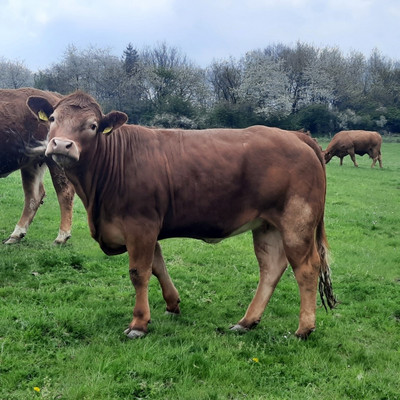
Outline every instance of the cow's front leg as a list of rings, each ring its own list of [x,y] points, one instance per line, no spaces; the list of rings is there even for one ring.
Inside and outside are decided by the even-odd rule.
[[[73,210],[73,202],[75,191],[73,186],[66,177],[63,171],[55,162],[48,158],[47,163],[49,169],[60,207],[61,219],[58,235],[54,242],[56,244],[64,244],[71,236],[71,230]]]
[[[136,295],[135,303],[133,311],[133,318],[129,326],[124,332],[131,339],[143,337],[147,332],[147,327],[150,320],[150,310],[148,298],[148,287],[150,278],[152,274],[152,267],[156,242],[156,240],[146,240],[142,237],[139,238],[127,243],[127,247],[129,255],[129,272],[131,281],[135,289]]]
[[[352,160],[355,167],[358,167],[358,165],[356,161],[355,154],[355,152],[353,151],[349,151],[349,156],[350,154],[351,160]]]

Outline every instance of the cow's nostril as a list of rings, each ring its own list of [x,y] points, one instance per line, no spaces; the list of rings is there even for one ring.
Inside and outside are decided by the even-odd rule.
[[[66,149],[70,149],[72,146],[72,142],[68,142],[70,143],[66,144]]]

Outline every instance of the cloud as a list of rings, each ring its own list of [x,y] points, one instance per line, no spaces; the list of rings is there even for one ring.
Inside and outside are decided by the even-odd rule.
[[[0,0],[0,36],[6,39],[0,40],[0,55],[8,59],[22,59],[32,68],[49,66],[60,59],[69,44],[73,44],[80,49],[85,49],[90,45],[101,48],[109,48],[119,57],[129,42],[139,49],[148,46],[154,46],[161,42],[178,48],[191,59],[202,66],[207,66],[215,59],[243,56],[246,52],[278,43],[294,45],[299,41],[320,47],[336,46],[344,51],[357,50],[367,54],[374,47],[378,47],[384,55],[400,58],[400,49],[395,35],[390,27],[396,26],[400,13],[400,2],[396,0],[385,0],[384,4],[378,0],[241,0],[193,0],[186,2],[179,0],[145,0],[139,1],[115,0]]]

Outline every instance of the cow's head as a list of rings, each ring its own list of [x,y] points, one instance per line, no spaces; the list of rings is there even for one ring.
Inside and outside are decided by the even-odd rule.
[[[330,151],[328,150],[324,150],[326,151],[323,151],[323,155],[325,160],[325,164],[328,164],[331,159],[332,159],[333,155],[334,154]]]
[[[75,165],[79,160],[83,152],[87,151],[95,147],[95,142],[100,134],[109,135],[115,130],[122,126],[128,119],[127,115],[121,112],[113,111],[104,116],[100,107],[92,97],[85,93],[78,91],[62,99],[53,107],[45,98],[41,97],[32,96],[28,98],[27,104],[31,111],[42,121],[48,121],[49,125],[48,142],[46,151],[46,155],[51,157],[59,164],[65,168]]]

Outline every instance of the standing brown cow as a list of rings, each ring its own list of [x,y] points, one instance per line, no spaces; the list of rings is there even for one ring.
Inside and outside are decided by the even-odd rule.
[[[179,313],[179,295],[166,269],[158,240],[174,237],[188,237],[214,242],[252,229],[255,253],[260,266],[260,280],[256,293],[243,318],[234,326],[233,330],[247,330],[257,325],[270,298],[287,265],[291,264],[299,286],[301,300],[299,324],[296,335],[304,339],[315,329],[316,299],[319,276],[321,298],[324,292],[331,308],[336,302],[332,293],[326,254],[327,244],[324,227],[324,215],[326,180],[323,156],[317,144],[304,134],[260,126],[240,130],[218,129],[200,131],[160,130],[125,124],[127,117],[124,113],[114,111],[104,116],[96,101],[86,93],[78,92],[62,99],[54,108],[45,98],[31,97],[27,103],[39,118],[50,120],[49,141],[46,154],[64,167],[67,176],[73,184],[87,211],[91,233],[104,252],[110,255],[128,251],[130,277],[136,291],[136,301],[133,313],[133,319],[125,333],[130,339],[146,335],[150,314],[148,295],[148,284],[152,273],[159,279],[168,312]]]
[[[349,154],[356,168],[358,166],[355,158],[355,154],[362,156],[368,154],[373,160],[371,168],[375,166],[377,160],[378,161],[381,169],[382,167],[381,150],[382,138],[380,134],[374,131],[351,130],[349,131],[341,131],[335,134],[324,153],[326,164],[330,161],[332,157],[336,156],[340,158],[340,165],[343,165],[343,158]]]
[[[5,177],[20,168],[25,199],[24,208],[21,217],[12,233],[5,243],[10,244],[19,242],[25,235],[45,195],[43,183],[43,178],[46,166],[48,166],[57,195],[61,212],[61,221],[58,235],[54,242],[59,243],[65,243],[71,235],[71,228],[74,188],[65,176],[64,172],[51,158],[45,157],[47,130],[47,125],[36,118],[26,104],[28,97],[34,95],[38,95],[45,98],[53,105],[62,97],[57,94],[30,88],[23,88],[19,89],[0,89],[0,179]]]

